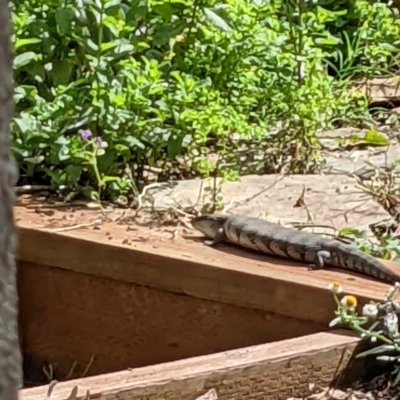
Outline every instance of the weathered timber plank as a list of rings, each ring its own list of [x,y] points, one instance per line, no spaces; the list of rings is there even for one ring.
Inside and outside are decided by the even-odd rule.
[[[343,284],[345,291],[359,296],[361,302],[371,299],[379,299],[387,289],[388,285],[340,270],[327,270],[309,271],[307,266],[292,262],[268,257],[229,246],[225,246],[220,249],[209,248],[201,243],[181,238],[161,241],[156,235],[144,241],[134,242],[129,246],[121,243],[129,235],[134,235],[122,227],[114,225],[106,228],[110,234],[107,241],[104,231],[82,229],[56,233],[19,221],[19,238],[18,259],[43,265],[47,265],[148,286],[212,300],[231,303],[238,305],[266,310],[291,317],[327,324],[333,316],[334,305],[331,294],[326,288],[330,281],[338,281]],[[394,263],[386,263],[389,267],[393,267]]]
[[[215,389],[219,400],[236,399],[234,400],[285,399],[291,396],[307,396],[309,384],[328,385],[346,366],[358,342],[357,338],[341,332],[343,334],[322,333],[261,345],[147,367],[76,380],[58,384],[52,393],[52,400],[66,400],[72,388],[78,384],[80,397],[90,391],[90,399],[115,400],[194,400],[211,389]],[[44,400],[47,389],[46,385],[38,388],[20,390],[20,400]]]

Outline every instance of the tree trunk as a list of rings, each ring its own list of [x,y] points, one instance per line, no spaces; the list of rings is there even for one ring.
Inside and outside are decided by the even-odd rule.
[[[10,40],[11,36],[11,26],[8,0],[0,0],[0,400],[14,400],[18,398],[17,392],[22,382],[22,376],[21,355],[19,347],[17,315],[18,317],[18,297],[16,287],[15,249],[16,245],[16,231],[13,212],[14,198],[14,187],[16,176],[16,168],[11,154],[10,143],[9,126],[14,108],[13,102],[12,57]]]

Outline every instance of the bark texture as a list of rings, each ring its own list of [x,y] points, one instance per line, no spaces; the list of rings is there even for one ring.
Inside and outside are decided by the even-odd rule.
[[[17,392],[22,382],[22,374],[21,355],[19,346],[17,317],[18,313],[18,297],[16,287],[16,268],[15,264],[16,230],[14,220],[13,208],[15,197],[13,189],[17,175],[15,163],[11,155],[10,143],[9,126],[14,108],[13,102],[12,57],[10,38],[11,38],[11,25],[8,0],[0,0],[0,400],[17,400]]]

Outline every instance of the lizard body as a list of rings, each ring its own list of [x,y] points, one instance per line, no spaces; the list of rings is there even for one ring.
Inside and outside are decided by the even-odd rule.
[[[375,258],[353,247],[332,239],[326,238],[315,234],[281,226],[258,218],[238,215],[221,215],[207,214],[194,218],[191,222],[193,227],[204,234],[210,241],[206,241],[206,244],[215,245],[221,242],[226,242],[271,255],[312,264],[315,269],[322,268],[326,265],[336,267],[363,274],[379,280],[391,283],[400,282],[400,276],[390,270]]]

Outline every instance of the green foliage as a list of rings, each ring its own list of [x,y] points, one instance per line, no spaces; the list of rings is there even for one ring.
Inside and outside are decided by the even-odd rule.
[[[17,0],[11,5],[16,56],[14,60],[16,114],[12,126],[14,154],[19,162],[22,182],[45,181],[57,185],[67,185],[75,192],[95,198],[102,194],[115,198],[122,194],[137,193],[136,185],[145,179],[145,171],[151,168],[161,172],[157,179],[218,175],[225,179],[235,179],[240,173],[263,172],[285,168],[295,172],[313,171],[320,163],[318,133],[334,124],[365,120],[368,116],[366,98],[346,90],[349,78],[364,71],[388,69],[394,63],[400,30],[400,24],[386,4],[366,1],[307,1],[231,0],[221,3],[211,0],[62,0],[31,1]],[[79,134],[80,130],[89,130],[109,145],[100,156]],[[328,67],[336,70],[336,76],[328,75]],[[218,164],[212,157],[218,155]]]
[[[351,241],[353,245],[365,253],[381,259],[398,261],[400,258],[400,241],[397,236],[389,231],[383,232],[373,231],[375,240],[375,242],[372,241],[368,235],[367,231],[363,231],[353,228],[346,227],[340,230],[339,237],[345,238]]]
[[[372,301],[364,305],[360,315],[357,309],[357,298],[353,295],[346,295],[339,299],[339,295],[344,291],[338,283],[331,283],[328,288],[332,292],[337,308],[335,312],[335,318],[330,322],[329,327],[339,326],[353,330],[362,339],[370,342],[369,349],[365,351],[356,353],[356,358],[360,358],[368,356],[375,356],[377,360],[391,364],[392,368],[391,374],[394,376],[393,382],[393,386],[400,384],[400,368],[399,364],[400,358],[400,339],[398,315],[400,304],[397,299],[399,292],[400,285],[397,281],[385,294],[382,300],[378,302]]]

